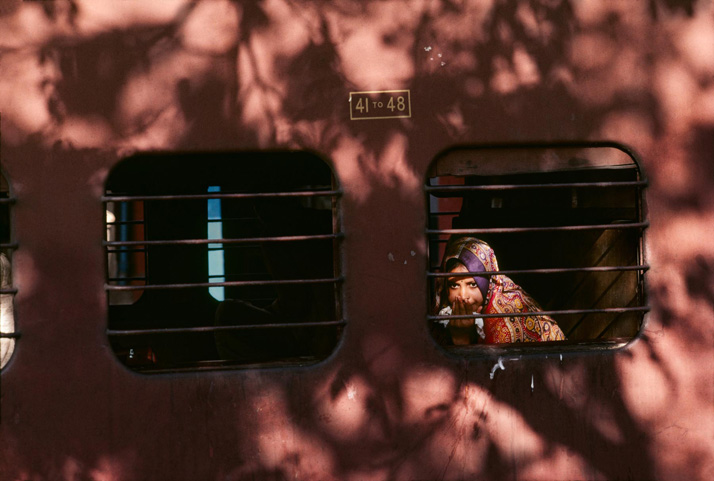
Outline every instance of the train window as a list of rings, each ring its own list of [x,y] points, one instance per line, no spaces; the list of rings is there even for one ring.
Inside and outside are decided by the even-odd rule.
[[[647,308],[643,277],[648,268],[644,261],[643,236],[647,224],[642,193],[646,183],[634,154],[616,143],[579,144],[499,146],[451,149],[436,159],[430,167],[426,188],[428,211],[428,252],[430,269],[427,275],[430,300],[428,321],[434,338],[449,350],[464,354],[484,352],[506,346],[513,349],[579,349],[584,346],[619,347],[633,339],[641,328]],[[522,343],[537,340],[545,343]]]
[[[20,336],[15,330],[14,307],[14,295],[17,290],[13,287],[12,276],[12,253],[17,245],[12,241],[10,208],[15,199],[10,195],[10,190],[5,177],[0,173],[0,369],[4,368],[9,361],[14,351],[16,339]]]
[[[112,170],[106,184],[106,247],[108,314],[108,334],[113,351],[124,364],[139,372],[156,372],[311,364],[324,359],[333,352],[342,334],[340,244],[342,238],[339,208],[340,190],[329,166],[320,158],[305,152],[261,152],[226,154],[139,155],[123,161]]]

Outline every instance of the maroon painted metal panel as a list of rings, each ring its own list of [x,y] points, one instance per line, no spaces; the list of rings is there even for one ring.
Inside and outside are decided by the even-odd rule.
[[[714,269],[712,181],[714,18],[711,2],[479,2],[293,2],[278,0],[259,2],[73,2],[6,2],[0,9],[0,95],[2,167],[18,200],[13,209],[15,316],[21,334],[13,358],[0,374],[0,478],[12,479],[710,479],[714,473],[714,382]],[[330,159],[343,190],[345,336],[333,357],[308,368],[260,369],[147,376],[129,372],[116,361],[107,341],[103,254],[103,183],[113,165],[135,151],[213,151],[286,148],[312,150]],[[639,338],[622,350],[523,355],[501,351],[469,362],[444,354],[427,331],[424,181],[431,160],[453,145],[553,140],[611,140],[635,147],[650,178],[647,246],[651,313]],[[409,90],[411,118],[394,118],[384,105],[376,119],[351,115],[350,92]]]

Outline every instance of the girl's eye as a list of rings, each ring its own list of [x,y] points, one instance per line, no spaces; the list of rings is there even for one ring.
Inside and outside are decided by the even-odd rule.
[[[448,286],[451,289],[456,289],[458,287],[457,284],[453,283],[449,283]]]
[[[470,285],[469,286],[472,288],[476,288],[477,286],[476,282],[472,282],[468,284]]]

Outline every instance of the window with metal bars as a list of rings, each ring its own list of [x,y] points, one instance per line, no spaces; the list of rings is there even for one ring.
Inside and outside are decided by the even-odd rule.
[[[300,365],[322,361],[334,351],[345,324],[341,310],[341,228],[339,204],[341,192],[329,166],[320,157],[304,152],[254,152],[250,153],[143,155],[124,160],[112,170],[106,184],[106,254],[108,314],[108,334],[113,351],[125,365],[142,373],[259,366]]]
[[[548,315],[560,326],[568,340],[527,345],[529,349],[537,347],[621,346],[634,338],[641,328],[647,308],[643,277],[648,268],[644,260],[643,237],[647,225],[643,193],[647,183],[633,152],[616,143],[564,144],[501,145],[452,149],[437,158],[431,166],[426,187],[428,214],[427,238],[430,269],[427,276],[431,299],[428,320],[432,334],[441,345],[450,346],[453,342],[445,326],[455,317],[434,304],[440,283],[451,276],[440,267],[446,245],[451,236],[468,236],[483,240],[491,246],[498,260],[499,274],[508,276],[540,305],[533,315]],[[509,314],[485,313],[480,318],[524,318],[524,311]],[[447,349],[465,352],[480,352],[471,347],[455,347]],[[484,342],[474,335],[472,345]],[[488,279],[497,274],[480,272]],[[518,348],[527,346],[513,343],[509,347]],[[473,317],[462,313],[460,319]]]
[[[0,369],[4,368],[9,361],[15,349],[15,342],[21,335],[15,330],[14,305],[14,297],[16,290],[13,285],[12,276],[12,252],[16,249],[17,245],[13,240],[11,233],[11,218],[10,209],[15,200],[11,195],[6,177],[0,174]]]

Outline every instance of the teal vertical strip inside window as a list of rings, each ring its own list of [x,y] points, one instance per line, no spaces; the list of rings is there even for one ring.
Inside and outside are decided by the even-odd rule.
[[[223,244],[208,244],[208,270],[209,282],[214,283],[225,282],[225,274],[224,253]],[[221,239],[223,236],[223,226],[221,210],[221,199],[208,199],[207,204],[207,239]],[[225,288],[221,286],[209,287],[209,292],[217,301],[223,301],[225,297]],[[208,186],[208,193],[216,193],[221,191],[220,186]]]

